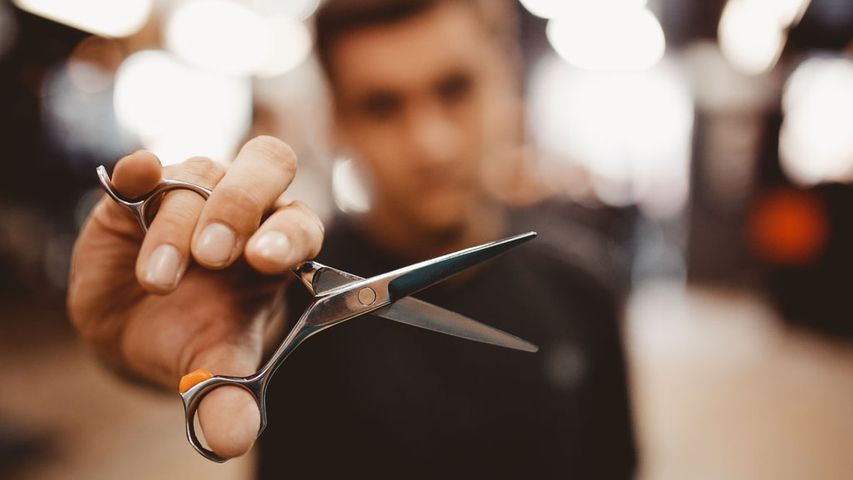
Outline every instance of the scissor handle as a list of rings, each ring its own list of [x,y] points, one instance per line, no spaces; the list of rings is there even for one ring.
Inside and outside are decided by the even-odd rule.
[[[317,328],[306,326],[304,313],[302,318],[296,323],[277,349],[262,367],[254,374],[244,377],[222,376],[212,376],[190,386],[180,393],[184,407],[187,438],[194,449],[207,459],[220,463],[228,460],[203,446],[195,430],[195,419],[199,405],[204,397],[216,388],[224,386],[238,386],[248,391],[254,399],[260,412],[260,425],[256,436],[260,436],[267,424],[266,389],[273,375],[282,362],[307,338],[318,331]]]
[[[206,187],[192,183],[179,180],[167,179],[162,180],[154,189],[140,197],[132,198],[128,198],[122,195],[116,190],[109,177],[104,166],[99,166],[96,171],[100,182],[109,196],[119,204],[127,208],[135,218],[144,232],[148,232],[149,223],[147,212],[152,200],[156,198],[160,194],[172,190],[180,189],[193,191],[201,196],[206,200],[213,192]]]
[[[189,442],[196,451],[209,460],[219,463],[225,462],[227,458],[222,457],[204,446],[197,435],[195,428],[195,419],[200,403],[205,396],[215,389],[224,386],[237,386],[249,392],[255,400],[260,413],[260,425],[257,433],[258,437],[265,428],[267,423],[266,392],[269,376],[261,371],[250,376],[244,377],[220,376],[214,376],[198,383],[180,394],[183,402],[185,413],[186,432]]]

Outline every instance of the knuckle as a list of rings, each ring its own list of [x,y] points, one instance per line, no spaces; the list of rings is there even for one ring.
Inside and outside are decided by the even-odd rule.
[[[169,232],[194,226],[200,208],[195,206],[199,201],[194,193],[183,191],[174,191],[166,194],[163,200],[163,202],[152,223],[152,229]]]
[[[319,230],[319,231],[322,236],[325,232],[325,229],[321,219],[320,218],[313,209],[304,202],[300,200],[294,200],[290,205],[291,208],[295,208],[300,212],[313,224],[315,229]]]
[[[91,317],[91,314],[81,305],[69,302],[70,311],[69,315],[72,325],[76,330],[81,339],[87,343],[95,345],[109,339],[109,332],[105,331],[106,329]]]
[[[318,220],[318,218],[311,208],[305,203],[299,200],[294,200],[286,207],[292,209],[293,209],[294,213],[299,216],[305,218],[312,220]]]
[[[198,180],[211,181],[222,176],[225,171],[224,166],[206,157],[197,156],[199,157],[192,157],[182,162],[182,174],[188,177],[188,181]]]
[[[76,325],[78,333],[82,339],[86,342],[90,344],[95,344],[102,340],[102,336],[99,330],[93,322],[81,322]]]
[[[243,187],[228,185],[221,188],[216,191],[223,202],[230,205],[234,210],[244,215],[250,212],[256,215],[260,215],[266,208],[264,202],[252,191]]]
[[[182,162],[183,170],[192,174],[201,175],[215,168],[215,162],[209,158],[200,156],[199,156],[189,158]]]
[[[306,203],[300,200],[291,200],[288,205],[289,207],[297,209],[304,212],[309,212],[310,210]]]
[[[172,236],[183,230],[189,230],[194,224],[195,219],[193,213],[188,210],[173,208],[158,214],[151,226],[151,230],[153,230],[160,235],[168,236]]]
[[[294,228],[297,232],[297,234],[302,240],[306,241],[312,237],[313,233],[316,229],[310,222],[304,219],[301,219],[294,222]]]
[[[295,220],[290,223],[288,230],[288,237],[293,240],[293,243],[300,258],[306,258],[311,256],[313,248],[312,236],[308,225],[305,221]]]
[[[288,144],[275,137],[266,135],[255,137],[247,142],[247,146],[258,152],[267,160],[279,167],[287,171],[295,171],[298,165],[298,161],[294,151]]]
[[[292,232],[299,240],[305,250],[306,256],[311,257],[315,256],[319,253],[320,245],[322,242],[322,233],[319,229],[317,223],[308,218],[304,218],[293,221],[292,226]]]

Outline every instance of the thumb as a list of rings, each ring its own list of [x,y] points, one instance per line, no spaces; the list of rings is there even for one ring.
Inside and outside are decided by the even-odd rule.
[[[162,170],[159,160],[154,154],[148,151],[140,150],[125,156],[117,162],[114,168],[111,181],[117,192],[124,197],[132,199],[140,196],[154,189],[161,180]],[[98,203],[92,215],[102,221],[94,223],[106,226],[110,229],[133,236],[141,236],[142,234],[135,218],[129,213],[125,207],[113,201],[104,195],[102,201]]]
[[[243,455],[251,448],[257,436],[260,426],[260,413],[255,399],[248,391],[236,386],[222,386],[212,390],[202,399],[198,409],[198,419],[208,447],[221,457],[228,458]],[[260,346],[253,348],[244,345],[220,344],[209,348],[199,354],[195,365],[216,375],[245,376],[252,374],[258,366],[260,354]],[[184,376],[181,383],[190,377],[197,372],[193,372]]]
[[[130,154],[119,160],[114,168],[112,181],[119,193],[129,198],[134,198],[142,195],[152,190],[160,182],[162,169],[158,158],[150,151],[141,150]]]

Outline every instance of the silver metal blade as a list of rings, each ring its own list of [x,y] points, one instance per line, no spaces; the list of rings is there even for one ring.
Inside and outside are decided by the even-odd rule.
[[[459,314],[407,296],[442,280],[472,265],[493,257],[535,237],[535,231],[463,250],[367,279],[313,261],[303,262],[294,272],[306,287],[321,301],[335,301],[348,296],[350,301],[345,301],[347,311],[355,305],[371,306],[357,298],[358,292],[370,289],[377,303],[384,302],[359,314],[368,313],[409,325],[474,341],[530,352],[538,352],[538,347],[522,339]],[[342,319],[334,318],[331,323],[336,323],[354,317],[350,315]],[[327,316],[321,316],[326,326],[330,323]]]
[[[374,278],[379,279],[383,277],[389,278],[388,291],[393,301],[406,297],[413,294],[477,264],[501,254],[515,247],[536,237],[536,231],[522,234],[462,250],[411,265]]]
[[[414,298],[408,297],[399,300],[392,304],[372,312],[373,315],[433,331],[483,343],[530,352],[539,351],[537,346],[522,339],[459,314]]]

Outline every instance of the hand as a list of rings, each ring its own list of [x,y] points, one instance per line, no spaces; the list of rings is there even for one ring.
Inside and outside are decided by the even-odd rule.
[[[297,160],[289,146],[273,137],[256,137],[245,144],[232,165],[226,168],[205,158],[192,158],[179,165],[163,168],[151,152],[139,151],[118,161],[111,180],[122,195],[133,198],[152,190],[162,177],[183,180],[209,187],[214,191],[207,201],[192,191],[179,190],[166,193],[146,235],[127,210],[105,196],[97,203],[77,240],[74,251],[68,297],[70,319],[81,335],[112,363],[129,374],[175,390],[182,375],[202,367],[216,374],[242,376],[253,373],[260,364],[264,343],[280,325],[280,300],[288,269],[319,254],[324,230],[319,218],[303,203],[283,201],[282,195],[296,174]],[[259,428],[259,413],[253,398],[238,386],[216,388],[200,403],[199,420],[209,447],[222,457],[239,456],[250,449]]]

